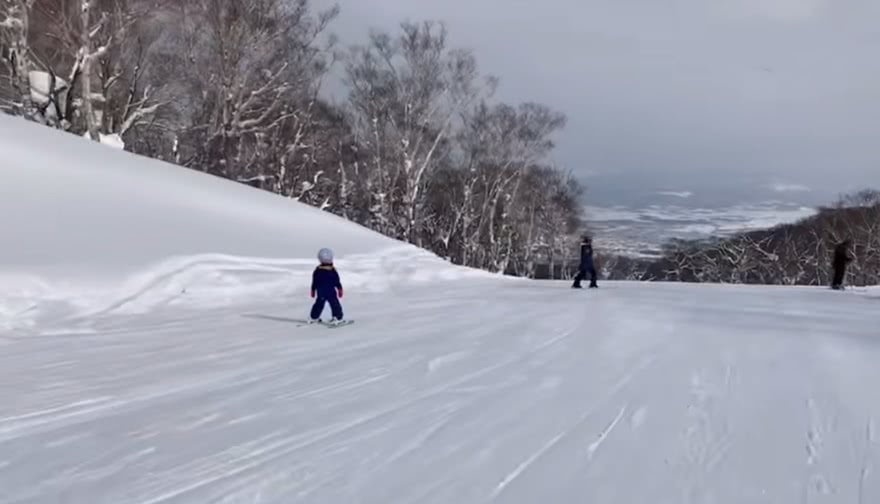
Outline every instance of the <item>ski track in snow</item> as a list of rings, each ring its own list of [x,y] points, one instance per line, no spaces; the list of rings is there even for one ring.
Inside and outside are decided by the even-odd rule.
[[[492,495],[493,499],[498,497],[507,487],[512,482],[545,453],[552,448],[561,440],[566,436],[567,432],[561,432],[549,440],[520,464],[499,483]]]
[[[872,391],[880,376],[875,313],[846,307],[860,299],[831,298],[823,292],[753,291],[721,287],[686,290],[682,286],[621,284],[583,296],[558,283],[466,281],[378,296],[346,296],[346,309],[359,324],[333,331],[318,327],[295,327],[309,301],[217,310],[167,306],[142,314],[101,313],[89,321],[94,334],[53,329],[53,336],[10,339],[0,360],[0,503],[62,502],[165,504],[189,502],[441,503],[620,502],[879,502],[880,486],[873,472],[880,460],[875,420],[880,414],[880,400]],[[846,311],[847,323],[839,326],[839,311]]]
[[[601,432],[597,440],[590,444],[587,450],[589,459],[592,459],[595,453],[606,439],[612,430],[613,430],[624,415],[626,411],[626,406],[624,406],[608,426],[608,427]]]

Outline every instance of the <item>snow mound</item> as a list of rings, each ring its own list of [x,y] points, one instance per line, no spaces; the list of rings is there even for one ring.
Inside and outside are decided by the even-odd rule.
[[[0,330],[20,330],[52,316],[82,316],[116,310],[143,312],[163,305],[186,302],[217,304],[237,299],[286,295],[307,289],[318,248],[333,248],[346,286],[376,291],[393,287],[395,283],[457,278],[480,273],[453,266],[424,250],[396,241],[321,210],[238,183],[133,154],[8,116],[0,116],[0,147],[4,153],[0,191],[0,232],[7,246],[0,248]]]

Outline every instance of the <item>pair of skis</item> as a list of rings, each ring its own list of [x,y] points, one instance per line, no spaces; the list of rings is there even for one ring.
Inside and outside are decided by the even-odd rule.
[[[297,320],[297,327],[312,326],[321,326],[325,327],[329,329],[333,329],[353,324],[355,320],[347,319],[340,322],[333,323],[321,321],[314,322],[307,320]]]

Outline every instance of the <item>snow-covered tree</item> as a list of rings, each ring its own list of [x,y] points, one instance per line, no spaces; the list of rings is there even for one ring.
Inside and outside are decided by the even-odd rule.
[[[370,196],[369,212],[374,226],[388,234],[419,244],[430,216],[425,214],[427,197],[431,182],[449,151],[457,118],[479,95],[481,88],[475,58],[467,51],[448,48],[446,29],[442,23],[425,22],[420,24],[404,23],[399,36],[393,37],[386,33],[371,33],[369,44],[352,49],[346,68],[346,82],[350,89],[349,108],[352,125],[356,133],[361,158],[368,166],[367,191]]]
[[[51,94],[47,86],[43,87],[44,94],[34,89],[34,85],[32,71],[34,67],[29,35],[30,31],[30,13],[35,0],[0,0],[0,50],[2,58],[3,79],[0,83],[0,108],[15,115],[23,115],[29,119],[45,122],[39,108],[48,106]],[[48,85],[48,78],[43,81]]]
[[[875,191],[862,191],[844,197],[834,205],[798,222],[711,240],[677,241],[667,245],[661,259],[648,267],[645,275],[658,280],[796,285],[828,285],[832,274],[832,258],[836,245],[846,239],[852,240],[854,261],[847,267],[847,282],[858,285],[875,285],[880,283],[880,204]]]
[[[328,65],[329,51],[319,46],[318,37],[337,13],[337,8],[312,16],[307,0],[199,0],[179,7],[183,26],[181,37],[186,56],[179,62],[192,101],[181,132],[185,163],[194,168],[241,181],[259,180],[262,187],[292,197],[302,197],[321,176],[314,171],[309,177],[301,177],[301,169],[314,159],[317,91]]]
[[[510,105],[493,101],[498,79],[480,76],[475,58],[468,50],[452,48],[442,22],[403,23],[396,34],[372,33],[367,42],[346,53],[342,80],[349,93],[342,107],[328,103],[318,95],[325,77],[340,55],[326,29],[340,10],[314,11],[307,0],[0,0],[1,81],[0,108],[78,135],[258,187],[352,219],[385,234],[424,246],[460,264],[532,276],[538,262],[566,262],[576,248],[572,238],[581,224],[580,186],[569,174],[548,164],[552,135],[565,124],[565,117],[539,104]]]
[[[153,21],[153,13],[162,8],[164,0],[5,0],[6,21],[2,24],[13,26],[14,30],[4,30],[4,40],[11,50],[5,52],[11,85],[4,87],[16,89],[19,100],[11,102],[6,91],[7,111],[97,140],[125,136],[130,129],[151,119],[159,105],[153,101],[152,91],[141,86],[144,58],[131,57],[136,53],[145,54],[148,45],[141,36],[143,28]],[[29,86],[30,93],[22,92]]]

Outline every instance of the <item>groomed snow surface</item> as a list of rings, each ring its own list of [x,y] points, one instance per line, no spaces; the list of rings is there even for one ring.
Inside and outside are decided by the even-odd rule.
[[[833,292],[826,289],[603,283],[600,290],[571,291],[566,283],[512,280],[450,266],[430,254],[377,235],[335,217],[247,187],[145,159],[6,117],[0,117],[2,150],[0,289],[0,502],[5,503],[689,503],[880,503],[880,291]],[[356,324],[338,329],[299,325],[309,309],[308,286],[314,255],[321,246],[334,247],[345,288],[344,307]]]

